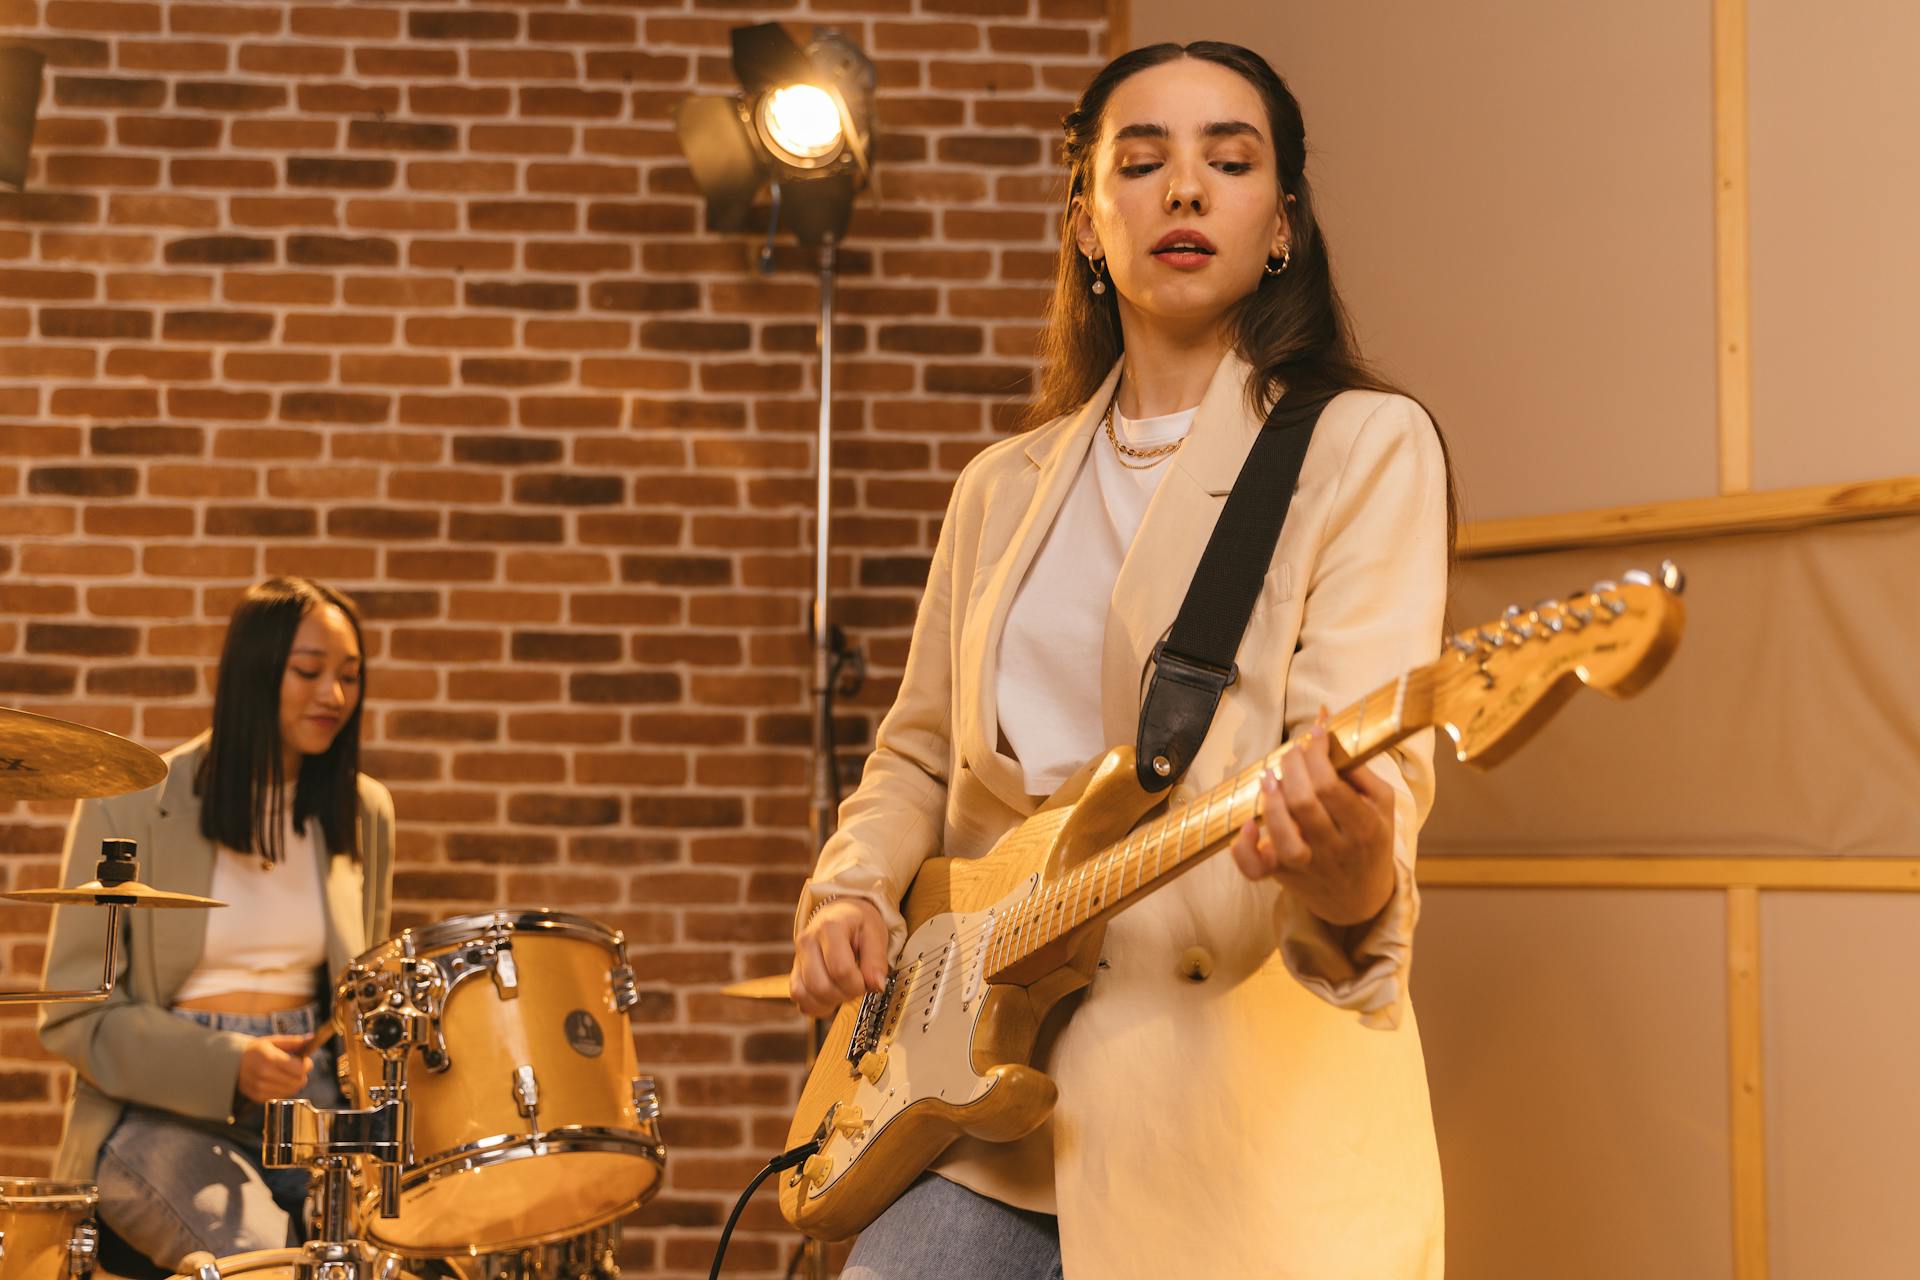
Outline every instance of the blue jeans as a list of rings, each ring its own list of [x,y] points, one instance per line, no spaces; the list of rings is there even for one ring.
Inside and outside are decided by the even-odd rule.
[[[1020,1210],[980,1195],[936,1175],[924,1175],[860,1234],[840,1280],[1063,1280],[1056,1220],[1053,1216]]]
[[[100,1194],[99,1217],[116,1235],[158,1265],[176,1270],[186,1254],[200,1249],[220,1257],[300,1242],[309,1176],[305,1168],[267,1169],[261,1163],[265,1107],[242,1099],[232,1123],[200,1120],[130,1104],[101,1149],[96,1177]],[[269,1015],[237,1015],[185,1009],[171,1012],[213,1029],[250,1035],[309,1034],[325,1022],[320,1004]],[[335,1075],[335,1050],[331,1043],[315,1052],[307,1082],[297,1095],[324,1109],[344,1106]]]

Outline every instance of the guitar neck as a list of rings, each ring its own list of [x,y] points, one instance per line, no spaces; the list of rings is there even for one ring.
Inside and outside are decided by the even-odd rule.
[[[1002,917],[985,960],[990,982],[1072,932],[1117,913],[1227,846],[1245,821],[1263,815],[1262,773],[1282,770],[1285,757],[1302,746],[1299,740],[1285,744],[1211,790],[1135,828],[1125,839],[1086,859]],[[1432,723],[1435,665],[1411,670],[1330,718],[1333,763],[1344,774]]]

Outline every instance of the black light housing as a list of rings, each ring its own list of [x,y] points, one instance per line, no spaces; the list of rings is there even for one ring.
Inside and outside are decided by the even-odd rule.
[[[804,50],[777,23],[734,28],[732,35],[734,71],[743,91],[733,95],[687,97],[675,110],[680,143],[707,204],[707,225],[710,230],[737,231],[749,227],[754,202],[763,188],[771,192],[773,228],[784,226],[810,247],[844,238],[855,196],[870,183],[874,69],[856,45],[833,31],[820,31]]]

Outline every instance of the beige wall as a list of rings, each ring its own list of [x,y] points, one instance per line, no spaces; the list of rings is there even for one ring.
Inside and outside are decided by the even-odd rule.
[[[1704,10],[1660,0],[1627,0],[1615,5],[1532,5],[1496,0],[1438,5],[1247,4],[1234,0],[1136,0],[1134,43],[1226,36],[1267,55],[1300,99],[1308,130],[1309,166],[1341,285],[1369,354],[1434,410],[1453,446],[1466,518],[1483,519],[1708,495],[1715,492],[1712,233],[1707,25]]]
[[[1920,78],[1914,74],[1920,47],[1920,7],[1907,0],[1840,0],[1815,6],[1796,0],[1750,0],[1754,388],[1754,479],[1759,488],[1849,481],[1920,472],[1920,433],[1909,388],[1920,329],[1920,245],[1912,214],[1920,202]]]
[[[1839,0],[1816,8],[1783,0],[1720,0],[1749,24],[1748,57],[1715,74],[1713,1],[1627,0],[1607,5],[1541,5],[1512,0],[1452,0],[1445,4],[1132,0],[1131,43],[1228,37],[1264,53],[1290,82],[1306,112],[1313,175],[1341,284],[1371,355],[1434,409],[1453,443],[1468,520],[1534,516],[1720,494],[1721,433],[1759,490],[1920,474],[1920,438],[1899,386],[1919,333],[1920,249],[1904,222],[1920,198],[1920,81],[1910,74],[1920,11],[1900,0]],[[1750,137],[1750,195],[1732,205],[1750,221],[1749,253],[1715,242],[1716,94],[1743,68],[1751,88],[1718,110],[1729,136]],[[1723,427],[1717,385],[1715,305],[1723,291],[1751,334],[1751,412],[1732,396]]]

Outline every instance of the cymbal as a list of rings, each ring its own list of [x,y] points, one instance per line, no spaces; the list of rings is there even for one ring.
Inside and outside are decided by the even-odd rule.
[[[119,903],[137,908],[159,908],[176,909],[225,907],[227,903],[211,898],[153,888],[135,880],[116,885],[105,885],[97,879],[73,887],[22,890],[0,895],[7,899],[24,902],[58,904],[104,904]]]
[[[166,765],[159,755],[138,744],[106,731],[0,706],[0,801],[74,799],[117,795],[150,787],[166,778]]]
[[[738,981],[722,988],[723,995],[746,999],[787,1001],[791,999],[788,974],[783,973],[769,976]]]

